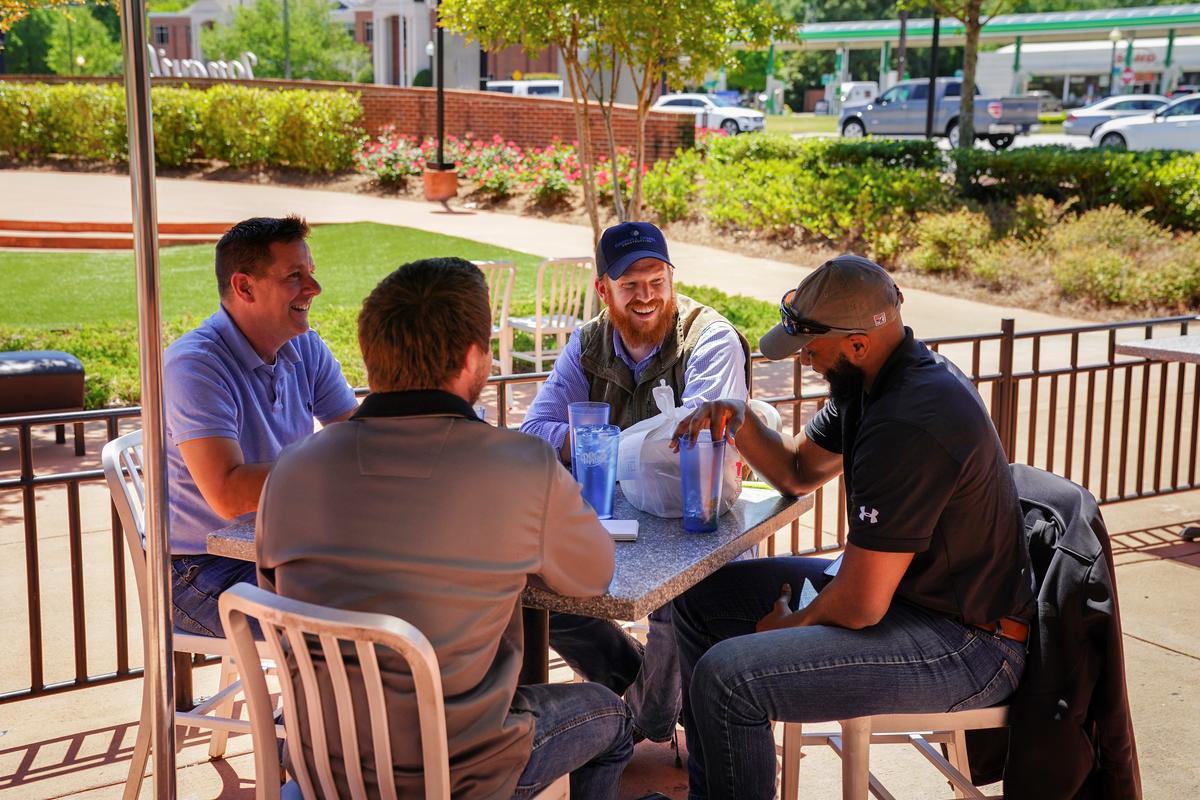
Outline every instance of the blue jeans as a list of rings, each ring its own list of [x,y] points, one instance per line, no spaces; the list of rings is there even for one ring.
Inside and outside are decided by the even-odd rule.
[[[633,752],[629,712],[624,702],[608,689],[598,684],[545,684],[518,686],[512,704],[512,711],[531,713],[535,719],[531,754],[518,782],[514,797],[525,798],[537,794],[562,775],[570,774],[570,796],[579,800],[617,800],[620,777]]]
[[[639,735],[653,741],[666,741],[672,738],[682,705],[678,660],[672,623],[671,606],[666,605],[650,613],[647,642],[644,647],[626,633],[614,621],[554,612],[550,616],[550,644],[577,674],[582,675],[587,681],[600,684],[623,696],[632,713],[634,730]]]
[[[894,601],[881,622],[862,631],[821,625],[754,633],[755,623],[770,611],[784,582],[790,583],[796,597],[806,577],[819,589],[831,580],[822,573],[828,561],[808,558],[775,558],[729,564],[674,601],[674,614],[684,691],[684,717],[689,757],[689,798],[774,798],[776,753],[771,721],[818,722],[885,713],[947,712],[1000,704],[1014,691],[1024,667],[1025,645],[995,636],[902,601]]]
[[[257,585],[256,564],[252,562],[205,554],[172,557],[172,580],[173,618],[176,627],[183,631],[199,635],[224,637],[219,614],[218,599],[222,592],[241,581]],[[251,619],[251,629],[257,638],[261,638],[257,622]]]

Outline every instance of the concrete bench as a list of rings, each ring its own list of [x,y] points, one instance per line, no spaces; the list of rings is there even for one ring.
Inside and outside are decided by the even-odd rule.
[[[84,401],[84,369],[79,359],[69,353],[58,351],[0,351],[0,416],[7,416],[82,410]],[[85,452],[83,422],[74,423],[75,454],[81,457]],[[65,425],[59,423],[56,427],[56,443],[65,443]]]

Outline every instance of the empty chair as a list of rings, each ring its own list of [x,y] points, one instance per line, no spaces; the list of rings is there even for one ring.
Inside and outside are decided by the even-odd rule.
[[[121,521],[132,562],[142,620],[149,619],[147,604],[145,538],[145,489],[142,472],[142,430],[137,430],[107,442],[102,451],[102,465],[112,498]],[[218,693],[190,711],[175,713],[176,725],[212,729],[209,754],[212,759],[224,756],[228,731],[248,732],[251,724],[244,720],[230,718],[235,696],[240,690],[229,641],[223,638],[196,635],[174,628],[173,645],[175,653],[217,655],[222,657]],[[151,698],[149,681],[144,681],[140,721],[124,794],[126,800],[137,798],[151,745]],[[150,664],[152,658],[150,638],[143,634],[144,663]],[[273,760],[277,754],[273,742],[268,753]]]
[[[839,721],[840,731],[802,734],[801,723],[784,723],[781,800],[797,800],[801,746],[806,745],[828,745],[842,757],[842,800],[865,800],[869,793],[885,800],[893,797],[869,772],[870,745],[889,743],[911,744],[940,771],[955,788],[955,798],[984,798],[971,782],[965,737],[965,730],[1006,727],[1008,715],[1007,705],[945,713],[897,714],[869,716]],[[935,744],[944,745],[949,758],[944,757]]]
[[[510,261],[474,261],[473,263],[482,271],[487,282],[492,322],[492,339],[499,339],[498,350],[498,357],[493,359],[493,365],[499,367],[501,374],[512,374],[512,352],[513,332],[509,320],[509,312],[513,285],[516,269]]]
[[[298,746],[290,756],[295,778],[281,789],[284,798],[317,798],[317,785],[323,797],[339,797],[326,731],[326,711],[335,708],[345,775],[351,798],[367,797],[346,656],[362,675],[376,776],[393,774],[392,752],[385,695],[376,648],[388,648],[402,657],[411,671],[416,697],[426,800],[450,799],[449,761],[442,684],[436,653],[426,637],[412,625],[391,615],[340,610],[285,598],[249,584],[238,584],[222,594],[219,602],[222,621],[239,658],[253,662],[256,652],[247,619],[257,619],[277,664],[291,656],[296,668],[279,670],[286,733],[296,742],[303,741],[299,724],[301,703],[309,720],[313,764],[306,763]],[[243,679],[250,713],[257,779],[256,799],[281,797],[273,755],[273,722],[269,692],[262,670],[246,670]],[[313,654],[318,647],[336,703],[323,705]],[[570,781],[564,775],[538,797],[553,800],[568,797]],[[377,794],[386,800],[398,797],[394,783],[380,780]]]
[[[590,257],[548,259],[539,266],[536,290],[535,316],[529,317],[514,317],[510,319],[511,328],[532,334],[535,346],[532,351],[513,352],[512,357],[533,363],[538,372],[544,371],[544,360],[557,358],[565,345],[567,336],[590,317],[593,302],[594,260]],[[543,336],[556,336],[556,347],[550,350],[544,350]]]

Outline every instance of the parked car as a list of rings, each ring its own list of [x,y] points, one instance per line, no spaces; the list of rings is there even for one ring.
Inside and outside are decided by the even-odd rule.
[[[1200,84],[1193,85],[1189,84],[1184,84],[1178,86],[1170,92],[1167,96],[1173,99],[1178,97],[1200,92]]]
[[[1038,108],[1039,114],[1056,114],[1063,112],[1063,105],[1061,100],[1051,92],[1044,90],[1034,90],[1027,94],[1038,98]]]
[[[925,130],[929,83],[928,79],[905,80],[888,89],[874,101],[843,106],[839,122],[839,129],[844,137],[857,137],[869,134],[889,135],[922,134]],[[1011,145],[1016,135],[1028,132],[1031,126],[1038,123],[1038,99],[1030,96],[1012,97],[982,97],[976,87],[974,126],[977,138],[987,139],[996,149],[1004,149]],[[959,147],[959,106],[961,98],[961,80],[954,78],[937,78],[935,85],[936,89],[933,131],[936,135],[948,137],[952,147]]]
[[[1165,96],[1145,94],[1147,95],[1118,95],[1105,98],[1089,106],[1068,112],[1063,125],[1063,133],[1067,135],[1091,136],[1100,125],[1113,119],[1150,113],[1160,109],[1169,102]]]
[[[1169,149],[1200,151],[1200,94],[1194,94],[1172,101],[1157,111],[1138,116],[1115,119],[1100,125],[1092,135],[1092,142],[1101,147],[1136,150]]]
[[[714,129],[718,128],[730,135],[735,135],[741,132],[760,131],[764,128],[764,114],[760,111],[744,108],[732,101],[706,94],[692,93],[680,93],[662,95],[653,106],[654,110],[673,113],[690,114],[695,117],[697,126]]]
[[[551,79],[536,79],[532,80],[490,80],[486,82],[486,91],[499,92],[522,96],[563,97],[563,81]]]

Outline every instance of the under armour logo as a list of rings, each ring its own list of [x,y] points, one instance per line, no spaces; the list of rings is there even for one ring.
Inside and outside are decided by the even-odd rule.
[[[868,513],[866,506],[860,506],[860,512],[859,516],[860,520],[865,521],[869,520],[870,524],[877,524],[879,512],[877,509],[871,509]]]

